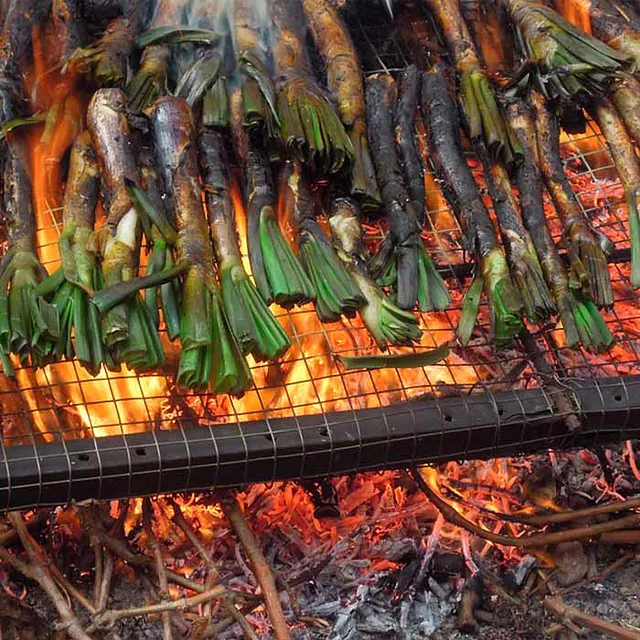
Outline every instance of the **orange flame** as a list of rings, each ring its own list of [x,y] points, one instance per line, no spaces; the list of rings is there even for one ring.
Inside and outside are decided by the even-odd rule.
[[[591,0],[555,0],[555,6],[557,11],[567,20],[591,36],[592,33],[590,13]]]

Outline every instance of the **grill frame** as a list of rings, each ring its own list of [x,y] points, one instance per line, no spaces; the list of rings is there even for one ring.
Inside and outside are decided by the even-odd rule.
[[[375,409],[203,427],[182,427],[176,430],[157,430],[135,434],[0,448],[0,510],[60,505],[90,499],[108,500],[184,491],[227,488],[278,480],[305,480],[336,475],[445,462],[458,459],[480,459],[518,455],[552,449],[582,448],[640,437],[640,375],[628,377],[573,381],[568,387],[477,393],[465,397],[415,400]],[[569,393],[580,418],[579,427],[557,410],[558,400]]]

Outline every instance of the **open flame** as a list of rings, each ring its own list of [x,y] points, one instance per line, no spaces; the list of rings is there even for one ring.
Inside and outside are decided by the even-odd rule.
[[[588,34],[592,34],[590,12],[591,0],[555,0],[555,9],[569,21],[580,28]]]

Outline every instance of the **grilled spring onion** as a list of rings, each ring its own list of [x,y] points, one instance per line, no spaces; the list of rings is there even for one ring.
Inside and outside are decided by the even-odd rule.
[[[315,307],[321,322],[337,322],[343,314],[351,318],[365,304],[366,300],[333,248],[329,240],[317,221],[315,215],[315,207],[307,178],[304,174],[299,162],[291,161],[284,166],[280,178],[280,189],[284,210],[291,215],[296,227],[300,259],[316,292]]]
[[[270,16],[272,20],[273,56],[277,81],[277,111],[284,143],[297,159],[303,161],[307,170],[319,175],[346,173],[351,169],[354,153],[352,144],[326,93],[314,78],[305,42],[305,37],[307,26],[301,0],[271,0],[270,5]]]
[[[612,98],[614,103],[620,112],[627,128],[632,137],[635,141],[636,145],[640,146],[640,81],[633,76],[625,74],[616,84],[612,92]]]
[[[607,142],[619,176],[625,191],[631,244],[631,283],[634,288],[640,288],[640,165],[635,146],[630,138],[624,123],[615,107],[607,99],[597,102],[594,108],[596,120]]]
[[[514,162],[513,144],[487,75],[481,63],[470,32],[460,9],[458,0],[425,0],[431,10],[443,35],[453,62],[457,70],[459,82],[459,96],[464,116],[464,123],[471,141],[482,138],[493,160],[501,159],[508,167]]]
[[[105,358],[98,307],[89,303],[90,294],[101,288],[102,277],[95,255],[86,249],[87,244],[94,230],[95,216],[99,186],[99,172],[97,160],[89,132],[85,131],[77,137],[71,151],[69,171],[65,191],[63,211],[63,229],[59,242],[62,265],[58,271],[43,281],[35,293],[46,292],[46,297],[58,310],[60,329],[59,338],[54,350],[56,360],[64,356],[70,359],[76,356],[83,367],[93,375],[98,373]]]
[[[178,386],[187,389],[204,390],[208,388],[217,393],[230,393],[241,396],[252,383],[250,371],[237,342],[230,329],[224,310],[214,268],[213,256],[208,227],[204,212],[199,181],[197,151],[191,111],[183,100],[169,96],[156,100],[151,115],[156,152],[165,187],[175,213],[178,232],[177,250],[178,260],[188,266],[182,288],[181,321],[180,334],[182,347],[178,375]]]
[[[529,99],[535,110],[538,152],[541,170],[558,214],[564,226],[571,267],[571,276],[579,287],[586,289],[598,307],[611,307],[613,303],[613,295],[607,261],[607,254],[612,250],[612,243],[607,237],[592,228],[566,176],[560,154],[559,131],[557,120],[547,104],[543,94],[533,91]]]
[[[140,146],[138,157],[141,177],[144,185],[143,189],[134,184],[129,184],[129,192],[145,230],[145,234],[152,244],[151,252],[146,267],[146,278],[154,278],[175,268],[175,245],[177,241],[173,212],[169,211],[163,198],[164,188],[161,177],[157,174],[152,148],[144,142]],[[163,317],[169,339],[173,341],[179,336],[180,330],[179,304],[181,296],[179,283],[176,279],[165,282],[158,282],[158,286],[147,287],[145,293],[145,303],[155,328],[160,326],[159,302],[161,302]]]
[[[82,4],[81,0],[56,0],[52,8],[52,17],[54,24],[54,31],[59,39],[64,43],[61,58],[64,62],[70,59],[77,49],[84,47],[87,43],[88,34],[87,27],[82,15]]]
[[[367,250],[364,242],[358,207],[355,200],[340,197],[333,200],[329,222],[337,252],[367,301],[359,311],[365,325],[381,349],[389,345],[401,345],[419,341],[422,333],[417,318],[413,313],[400,309],[390,300],[372,278],[367,269]]]
[[[138,68],[127,89],[130,109],[135,112],[139,112],[152,104],[155,98],[167,94],[168,90],[168,81],[169,65],[171,57],[171,48],[168,43],[146,45],[142,53]],[[187,0],[159,0],[156,6],[155,13],[150,28],[169,27],[179,28],[182,23],[182,17],[187,7]]]
[[[0,359],[6,375],[13,375],[14,371],[8,354],[12,353],[18,355],[22,365],[30,361],[32,366],[39,367],[51,360],[53,347],[59,335],[59,324],[56,308],[35,296],[34,291],[47,274],[37,256],[36,247],[36,225],[32,202],[31,186],[28,174],[21,158],[24,151],[17,143],[9,147],[4,179],[4,201],[7,220],[7,229],[9,248],[1,263],[0,274]]]
[[[554,302],[545,280],[532,239],[523,224],[517,200],[513,192],[507,171],[501,163],[492,163],[481,142],[477,142],[474,147],[483,166],[485,178],[494,206],[502,239],[513,280],[517,287],[524,304],[527,317],[532,322],[541,322],[547,320],[555,311]]]
[[[398,83],[398,97],[393,114],[395,137],[401,167],[413,209],[417,217],[418,224],[420,228],[424,225],[425,215],[425,177],[422,157],[417,146],[414,122],[416,118],[421,89],[422,72],[414,65],[410,65],[401,72]]]
[[[144,24],[147,4],[142,0],[130,0],[122,3],[122,14],[111,21],[107,28],[97,42],[90,46],[76,51],[72,61],[80,65],[86,74],[90,74],[101,87],[125,87],[130,71],[130,59],[135,47],[136,40]]]
[[[640,69],[640,15],[619,6],[615,0],[589,0],[589,20],[592,33],[597,38],[634,61],[636,69]]]
[[[102,330],[103,342],[111,351],[116,363],[124,363],[136,371],[152,369],[164,361],[164,353],[156,328],[140,295],[129,289],[127,298],[122,296],[122,289],[130,286],[137,274],[141,237],[139,218],[128,189],[128,183],[140,184],[131,146],[131,139],[126,112],[126,97],[120,89],[101,89],[96,92],[89,106],[87,118],[101,168],[105,210],[107,217],[105,225],[92,237],[90,244],[92,249],[100,255],[105,288],[110,288],[100,294],[101,307],[106,310],[102,318]]]
[[[41,20],[47,16],[51,8],[51,0],[11,0],[6,7],[6,17],[0,33],[0,98],[0,126],[24,115],[21,111],[24,68],[32,51],[32,36],[34,28],[38,26]],[[9,154],[8,145],[4,136],[0,140],[0,176],[5,176],[5,165],[9,160]],[[3,179],[0,179],[0,195],[4,188]]]
[[[581,344],[587,349],[599,352],[609,347],[613,343],[613,338],[596,307],[591,300],[572,287],[568,271],[558,252],[546,221],[544,208],[541,173],[538,165],[535,120],[534,115],[530,107],[520,100],[513,100],[506,109],[509,121],[522,149],[522,162],[516,170],[515,179],[518,190],[523,219],[535,246],[546,280],[552,292],[564,332],[567,346],[575,349]]]
[[[418,301],[419,308],[424,311],[447,308],[449,301],[448,292],[435,266],[426,252],[420,236],[420,227],[406,187],[398,159],[394,134],[393,113],[396,103],[397,93],[394,81],[388,73],[368,77],[366,88],[366,103],[370,145],[390,228],[390,241],[383,243],[382,249],[370,263],[374,275],[380,277],[389,267],[395,265],[395,277],[392,285],[396,293],[396,303],[401,309],[412,310]]]
[[[438,68],[423,74],[422,103],[429,133],[429,147],[442,185],[443,193],[453,211],[459,219],[465,234],[465,244],[476,261],[483,279],[484,288],[489,302],[492,340],[499,345],[509,344],[522,328],[522,302],[512,280],[507,261],[500,247],[488,211],[479,195],[477,187],[462,150],[456,108],[445,79]],[[461,318],[461,324],[469,319]]]
[[[238,244],[234,210],[230,192],[227,155],[225,145],[225,132],[228,128],[228,109],[221,105],[217,111],[221,114],[216,126],[202,127],[199,137],[199,158],[207,208],[210,231],[213,238],[221,285],[224,308],[232,330],[244,354],[251,353],[256,360],[275,360],[282,356],[291,346],[290,340],[251,281],[244,268]],[[222,90],[217,93],[226,104],[226,91]]]
[[[243,126],[244,114],[242,108],[245,100],[235,92],[231,96],[232,127],[236,153],[243,168],[244,186],[244,198],[246,207],[248,252],[253,276],[260,294],[267,303],[275,302],[286,308],[307,303],[315,299],[315,291],[301,264],[283,234],[278,221],[278,206],[271,167],[266,153],[257,141],[248,136]]]
[[[271,64],[268,54],[267,29],[268,9],[266,0],[236,0],[234,4],[234,33],[241,84],[241,91],[243,107],[243,123],[252,138],[265,140],[267,149],[278,145],[280,135],[276,104],[276,91],[270,70]]]
[[[572,108],[577,104],[582,105],[592,99],[601,97],[608,91],[620,72],[631,69],[631,61],[621,52],[615,50],[571,24],[552,9],[534,0],[502,0],[516,28],[526,61],[520,76],[527,76],[532,71],[539,91],[561,106],[568,105]]]
[[[381,203],[374,167],[368,148],[364,86],[361,67],[355,48],[348,31],[337,10],[330,0],[302,0],[312,35],[325,63],[328,89],[336,97],[338,114],[345,128],[353,146],[354,156],[351,178],[351,195],[361,201],[362,205],[367,208],[378,208]]]
[[[409,353],[382,355],[348,356],[336,356],[341,365],[348,371],[352,370],[363,369],[371,370],[389,368],[402,369],[407,368],[412,369],[420,367],[431,366],[443,360],[451,353],[448,344],[444,344],[428,351],[421,351],[413,353]]]

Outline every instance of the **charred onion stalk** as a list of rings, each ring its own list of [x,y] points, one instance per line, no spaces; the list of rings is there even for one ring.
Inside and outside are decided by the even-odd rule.
[[[631,61],[623,52],[615,50],[571,24],[552,9],[535,0],[502,0],[516,28],[526,60],[519,78],[526,77],[532,71],[538,88],[546,97],[559,104],[561,109],[566,104],[572,108],[577,104],[583,105],[606,94],[620,73],[633,67]]]
[[[277,145],[279,141],[279,122],[276,109],[276,91],[271,72],[272,63],[269,59],[269,51],[267,27],[268,17],[268,0],[234,0],[234,35],[240,76],[243,108],[243,123],[252,138],[265,140],[267,149]]]
[[[121,0],[121,15],[113,19],[97,42],[83,49],[78,49],[73,57],[73,62],[79,65],[82,70],[93,77],[100,87],[125,87],[130,73],[130,59],[135,47],[137,38],[141,31],[145,20],[147,3],[143,0]]]
[[[214,90],[218,97],[217,117],[214,126],[205,126],[201,129],[198,143],[200,164],[210,229],[214,244],[220,279],[224,308],[232,330],[244,354],[252,354],[256,360],[275,360],[282,356],[291,345],[290,340],[251,281],[244,268],[238,243],[234,207],[231,199],[226,144],[229,122],[226,91],[220,79]]]
[[[593,302],[572,286],[570,275],[555,245],[545,217],[541,174],[538,164],[535,118],[531,108],[522,101],[514,100],[508,106],[507,113],[512,129],[517,137],[522,150],[522,163],[516,168],[515,181],[518,189],[523,219],[537,252],[547,282],[552,292],[565,335],[566,343],[569,348],[576,348],[581,344],[587,349],[599,352],[609,347],[613,341],[613,337]]]
[[[3,125],[23,115],[23,75],[32,53],[32,37],[34,29],[49,14],[51,7],[51,0],[8,0],[5,20],[0,33],[0,124]],[[5,135],[1,135],[0,140],[0,175],[5,176],[5,165],[10,155]],[[4,187],[0,179],[0,190]]]
[[[178,231],[177,252],[179,261],[187,266],[182,292],[180,337],[182,346],[178,375],[178,386],[187,389],[204,390],[208,388],[217,393],[229,393],[240,395],[251,386],[250,370],[230,329],[223,307],[215,272],[208,225],[204,213],[199,179],[197,151],[191,111],[183,100],[168,96],[158,99],[154,104],[151,116],[156,150],[166,192],[169,196],[175,213]]]
[[[162,43],[145,47],[141,56],[138,68],[127,88],[130,109],[137,112],[141,111],[152,104],[156,97],[168,94],[168,74],[171,55],[171,48],[169,44]],[[156,5],[155,13],[151,25],[151,29],[156,29],[162,27],[180,27],[183,13],[186,9],[186,0],[159,0]]]
[[[234,91],[231,98],[232,110],[232,122],[236,154],[243,169],[244,195],[247,223],[247,242],[252,274],[262,298],[268,303],[274,302],[286,308],[307,303],[315,299],[315,290],[298,259],[282,232],[278,219],[278,204],[272,171],[267,154],[259,144],[247,135],[246,130],[243,126],[244,115],[242,104],[246,101]]]
[[[504,119],[489,82],[487,74],[481,63],[470,32],[462,14],[458,0],[425,0],[434,15],[458,73],[459,85],[459,96],[464,116],[464,123],[471,140],[482,138],[493,159],[500,159],[510,166],[514,159],[512,144]]]
[[[270,16],[273,22],[272,34],[277,93],[277,111],[281,126],[281,133],[286,146],[296,158],[304,162],[306,169],[317,175],[336,174],[351,170],[354,153],[352,144],[326,93],[314,78],[305,42],[307,24],[300,0],[271,0],[270,5]]]
[[[636,145],[640,146],[640,82],[636,77],[626,74],[616,84],[612,93],[612,99],[622,116],[629,132],[635,141]]]
[[[100,181],[98,163],[89,132],[85,131],[77,137],[71,152],[68,178],[66,184],[63,209],[63,228],[59,242],[62,265],[57,272],[45,279],[37,289],[37,293],[45,297],[57,308],[60,325],[59,339],[54,350],[56,360],[64,356],[69,359],[76,356],[83,367],[93,375],[98,373],[105,359],[99,311],[89,300],[90,295],[102,287],[102,276],[95,255],[86,248],[94,231],[95,215]]]
[[[326,66],[328,90],[336,97],[338,114],[352,143],[354,157],[351,175],[351,195],[356,198],[367,208],[378,208],[381,203],[374,167],[368,148],[364,86],[361,67],[355,48],[348,31],[337,10],[330,0],[303,0],[303,5],[313,37]]]
[[[417,215],[406,187],[397,154],[394,132],[393,113],[396,104],[397,92],[393,78],[387,74],[378,74],[367,79],[366,90],[366,101],[369,139],[382,196],[389,222],[390,241],[384,242],[381,250],[370,263],[375,276],[382,276],[390,263],[396,267],[392,285],[396,293],[396,303],[401,309],[412,310],[417,302],[421,311],[446,308],[449,303],[448,290],[422,243]]]
[[[366,302],[359,311],[362,320],[380,348],[384,348],[388,345],[401,345],[419,341],[422,335],[417,317],[413,313],[400,309],[385,294],[372,278],[367,269],[368,254],[364,240],[357,203],[349,198],[334,198],[329,221],[336,249],[338,254],[365,298]]]
[[[82,15],[82,0],[57,0],[53,3],[52,12],[52,16],[54,24],[54,31],[59,39],[64,43],[61,58],[65,62],[71,59],[76,50],[86,46],[88,37],[86,25]]]
[[[640,69],[640,14],[621,6],[614,0],[588,0],[588,10],[591,29],[594,36],[634,61],[636,69]],[[584,5],[584,0],[580,2]]]
[[[430,150],[442,185],[443,193],[460,222],[465,235],[465,244],[477,263],[489,304],[492,339],[499,345],[509,344],[522,329],[522,301],[513,283],[505,255],[500,247],[489,213],[481,198],[461,146],[459,126],[455,104],[449,93],[447,82],[441,71],[435,69],[423,75],[422,102],[429,132]],[[470,320],[463,317],[461,322]]]
[[[640,161],[637,155],[636,148],[631,139],[623,121],[615,107],[607,99],[597,102],[594,108],[595,118],[607,142],[622,184],[625,190],[631,247],[631,283],[634,288],[640,288]]]
[[[89,106],[87,119],[101,168],[103,198],[107,218],[105,224],[92,238],[91,246],[101,257],[101,265],[105,288],[93,301],[103,312],[102,323],[103,343],[110,349],[116,363],[123,363],[135,370],[151,370],[164,361],[164,353],[156,328],[136,287],[128,288],[137,276],[141,237],[139,217],[130,195],[128,184],[141,186],[133,155],[124,93],[118,89],[101,89],[96,92]]]
[[[507,171],[502,163],[492,163],[482,143],[475,143],[475,150],[483,166],[485,178],[494,207],[503,244],[509,264],[513,280],[519,291],[524,304],[527,317],[532,322],[541,322],[547,320],[555,311],[554,302],[545,280],[532,239],[524,226],[517,200],[513,192]]]
[[[422,73],[415,65],[410,65],[401,72],[398,84],[398,96],[393,115],[395,136],[400,163],[411,202],[420,228],[424,225],[425,215],[425,201],[426,193],[423,160],[417,146],[414,122],[416,118],[421,89]]]
[[[611,241],[601,233],[594,230],[582,209],[565,173],[560,153],[559,131],[558,122],[542,94],[534,91],[531,95],[530,101],[535,110],[538,152],[541,171],[563,226],[568,247],[572,278],[579,287],[586,289],[598,307],[611,307],[614,301],[607,261],[607,256],[613,248]]]
[[[284,210],[290,214],[296,227],[300,259],[316,292],[315,305],[318,316],[322,322],[337,322],[342,315],[353,317],[356,311],[364,305],[366,300],[334,250],[328,238],[316,220],[315,207],[307,177],[303,173],[300,163],[294,160],[284,165],[280,178],[280,191]]]
[[[146,281],[161,278],[161,274],[171,272],[175,267],[175,245],[177,241],[175,215],[163,197],[164,187],[162,179],[156,171],[154,150],[147,142],[145,135],[145,140],[135,141],[138,148],[138,162],[144,190],[130,183],[129,191],[143,226],[147,240],[151,242],[151,251],[146,268]],[[180,335],[180,320],[179,305],[181,296],[179,282],[175,280],[164,282],[158,282],[156,286],[147,287],[145,293],[145,303],[156,329],[160,326],[159,302],[161,304],[165,326],[169,339],[173,341]]]
[[[13,367],[9,357],[10,353],[18,355],[22,364],[29,362],[35,367],[44,366],[51,358],[51,353],[59,334],[59,324],[56,308],[33,295],[36,287],[48,275],[37,257],[36,244],[36,222],[32,204],[31,182],[21,157],[24,151],[19,144],[13,144],[9,149],[4,178],[4,200],[9,248],[0,265],[0,356],[6,375],[14,375]]]

